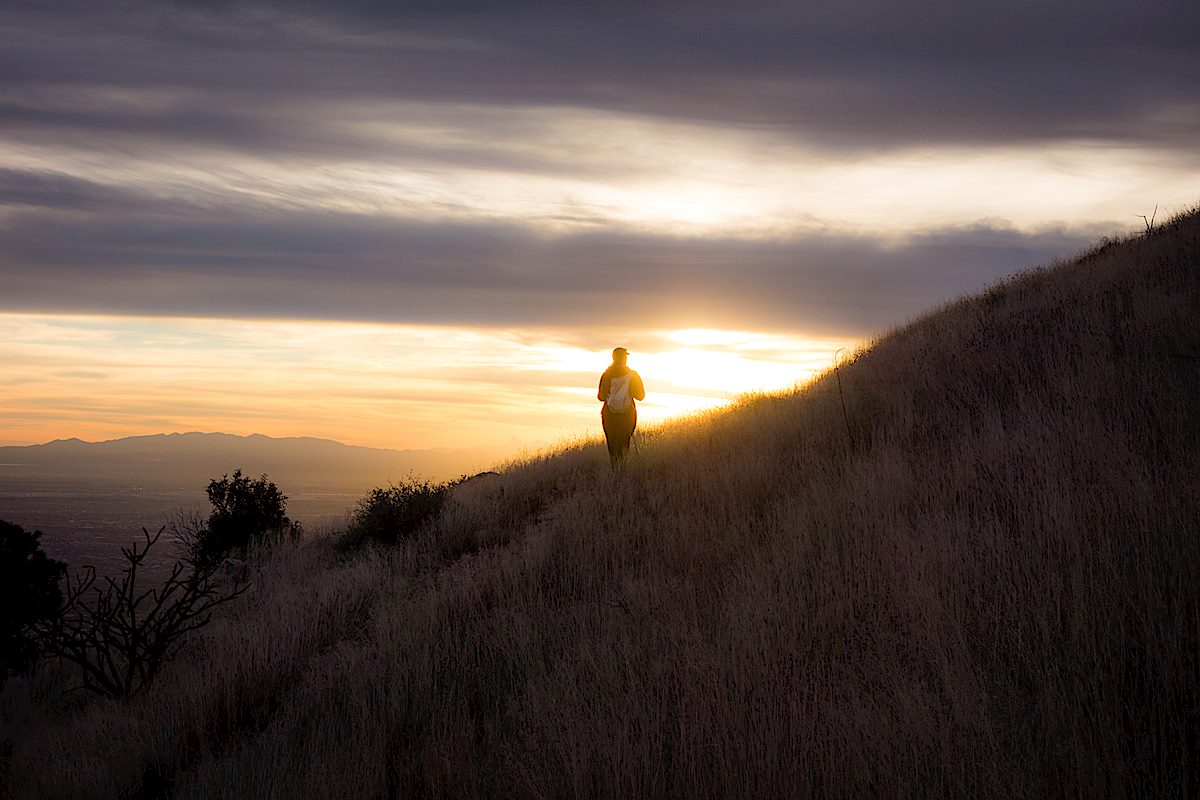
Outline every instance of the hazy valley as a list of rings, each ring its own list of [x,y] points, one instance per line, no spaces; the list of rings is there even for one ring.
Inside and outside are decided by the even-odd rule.
[[[348,446],[334,441],[309,438],[279,438],[193,432],[134,437],[104,442],[85,442],[75,439],[22,447],[0,447],[0,518],[42,531],[46,553],[75,567],[92,564],[103,574],[114,574],[123,563],[119,548],[140,537],[143,526],[153,531],[177,519],[179,511],[209,512],[205,489],[210,480],[239,469],[250,475],[268,474],[288,496],[288,515],[313,530],[329,530],[370,488],[401,480],[412,474],[445,480],[487,469],[521,451],[519,442],[470,449],[398,450]],[[175,554],[164,546],[150,556],[157,572],[170,565]]]

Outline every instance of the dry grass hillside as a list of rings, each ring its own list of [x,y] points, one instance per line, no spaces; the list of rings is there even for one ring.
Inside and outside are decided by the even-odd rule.
[[[928,797],[1184,797],[1200,789],[1200,215],[1193,212],[1139,238],[1103,244],[1077,260],[1022,274],[976,297],[954,302],[876,341],[841,368],[845,419],[834,372],[793,393],[746,398],[725,411],[648,430],[624,472],[611,472],[602,445],[586,441],[460,488],[443,515],[411,541],[347,558],[320,536],[277,551],[254,587],[196,639],[148,692],[122,701],[60,696],[63,676],[51,665],[32,680],[11,680],[0,701],[5,737],[13,742],[5,780],[11,797],[341,798]]]

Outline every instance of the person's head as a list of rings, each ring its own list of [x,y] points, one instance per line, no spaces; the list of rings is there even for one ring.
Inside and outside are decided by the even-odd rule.
[[[619,365],[624,366],[626,363],[629,355],[628,350],[622,347],[617,347],[612,352],[613,363]]]

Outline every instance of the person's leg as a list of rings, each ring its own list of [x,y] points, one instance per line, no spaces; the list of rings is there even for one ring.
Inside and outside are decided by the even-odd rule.
[[[637,418],[636,405],[628,413],[621,415],[622,419],[622,426],[620,440],[620,451],[622,459],[626,455],[632,442],[632,438],[635,432],[637,423]]]
[[[618,430],[614,416],[607,412],[607,408],[602,408],[601,413],[602,421],[602,425],[605,435],[607,447],[611,461],[615,464],[619,457],[619,446],[620,434]]]
[[[614,432],[618,435],[614,437],[617,442],[617,460],[623,460],[627,453],[630,445],[631,439],[636,423],[636,416],[632,413],[613,415],[619,419],[619,425]]]

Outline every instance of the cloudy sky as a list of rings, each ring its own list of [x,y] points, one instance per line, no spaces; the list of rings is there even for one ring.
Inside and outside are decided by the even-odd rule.
[[[738,391],[789,386],[828,365],[834,352],[1019,269],[1072,255],[1099,237],[1138,229],[1157,204],[1160,216],[1200,202],[1200,11],[1196,2],[775,2],[507,3],[99,2],[7,3],[0,10],[0,432],[0,445],[184,430],[326,436],[357,444],[408,447],[558,439],[597,427],[593,385],[613,345],[627,345],[651,392],[644,409],[650,419],[709,406]]]

